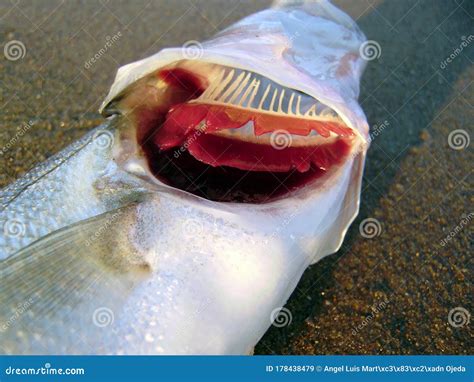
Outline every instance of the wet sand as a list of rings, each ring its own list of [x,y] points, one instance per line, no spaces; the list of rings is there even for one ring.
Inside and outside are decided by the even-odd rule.
[[[448,322],[449,311],[461,307],[472,314],[472,180],[471,172],[473,160],[472,145],[458,151],[450,147],[449,133],[462,129],[472,138],[474,58],[474,41],[455,54],[455,50],[472,34],[474,7],[469,1],[393,1],[377,2],[362,0],[336,2],[356,19],[369,39],[377,41],[381,47],[380,57],[370,62],[363,80],[360,99],[374,133],[365,171],[360,215],[351,227],[340,251],[309,268],[286,306],[291,313],[291,323],[281,328],[272,327],[255,349],[257,354],[464,354],[473,352],[472,330],[468,323],[457,328]],[[108,90],[118,66],[147,56],[167,46],[180,45],[189,40],[202,40],[245,15],[265,7],[268,2],[181,1],[104,1],[95,3],[23,2],[16,5],[4,0],[0,4],[0,32],[3,43],[17,39],[25,44],[26,56],[16,61],[0,60],[0,147],[3,153],[0,163],[0,186],[6,185],[101,122],[97,109]],[[369,218],[377,220],[381,228],[378,237],[366,238],[360,234],[360,223]],[[86,65],[107,41],[120,33],[118,40],[93,65]],[[445,244],[442,240],[451,233],[453,237]]]

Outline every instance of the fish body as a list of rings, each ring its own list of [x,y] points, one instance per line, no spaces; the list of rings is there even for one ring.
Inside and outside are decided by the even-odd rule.
[[[368,129],[364,115],[357,103],[358,81],[365,64],[358,55],[358,47],[365,39],[351,19],[326,1],[281,6],[250,16],[203,44],[203,53],[199,60],[183,59],[181,49],[164,50],[153,57],[122,67],[101,109],[108,118],[105,123],[1,192],[0,222],[4,227],[0,242],[0,352],[13,354],[248,354],[275,319],[308,266],[338,249],[350,224],[357,214]],[[191,71],[210,83],[229,68],[239,69],[283,86],[279,93],[283,100],[292,88],[300,95],[330,108],[345,127],[352,130],[350,151],[326,173],[302,187],[264,203],[228,202],[210,200],[167,184],[155,176],[136,131],[148,110],[161,110],[162,104],[147,106],[150,99],[141,95],[161,95],[160,101],[168,97],[162,81],[155,82],[156,72],[170,67]],[[327,123],[327,118],[288,107],[287,114],[306,123]],[[218,135],[232,134],[248,138],[248,130],[221,130]],[[209,105],[209,92],[189,102]],[[263,101],[261,109],[251,109],[269,116],[272,112]],[[331,130],[327,136],[334,140],[341,139]],[[228,102],[223,107],[235,108]]]

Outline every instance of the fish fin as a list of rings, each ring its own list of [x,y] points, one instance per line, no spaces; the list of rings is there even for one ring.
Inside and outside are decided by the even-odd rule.
[[[151,268],[145,258],[133,248],[127,238],[130,224],[134,216],[135,207],[131,205],[86,220],[54,232],[33,243],[0,263],[0,352],[5,354],[32,353],[37,354],[100,353],[107,350],[114,339],[114,323],[118,323],[126,299],[138,284],[146,280]]]

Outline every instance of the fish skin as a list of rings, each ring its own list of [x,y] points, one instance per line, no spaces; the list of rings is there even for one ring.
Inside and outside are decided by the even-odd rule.
[[[270,208],[254,211],[249,207],[236,205],[227,209],[220,208],[213,203],[205,204],[192,195],[163,192],[149,195],[143,201],[124,207],[118,218],[101,220],[83,235],[88,239],[72,245],[79,234],[76,230],[91,224],[86,220],[55,232],[31,245],[38,248],[44,240],[52,239],[59,250],[52,254],[34,248],[34,257],[20,252],[9,258],[10,266],[0,268],[2,283],[0,322],[7,322],[21,302],[32,300],[31,305],[0,334],[3,353],[13,354],[246,354],[270,325],[271,313],[287,300],[307,266],[320,256],[313,251],[321,244],[323,228],[333,216],[322,216],[314,220],[311,234],[296,231],[294,225],[306,216],[304,203],[293,203],[292,208],[274,211]],[[340,208],[337,193],[345,193],[352,170],[346,166],[334,186],[313,198],[312,204],[324,204],[334,209]],[[93,324],[100,312],[104,315],[110,312],[111,322],[104,327]],[[83,252],[84,243],[96,237],[95,231],[102,234]],[[136,278],[136,264],[144,264],[142,273]],[[10,315],[5,313],[6,303],[11,304]],[[65,237],[56,241],[59,231]],[[112,260],[117,257],[125,260],[118,262]],[[104,264],[104,258],[113,264]],[[25,276],[24,283],[17,281]]]
[[[119,207],[140,190],[138,183],[116,166],[112,160],[113,142],[116,138],[117,117],[112,117],[108,121],[94,129],[83,137],[32,170],[16,181],[0,191],[0,227],[3,233],[0,237],[0,260],[53,231],[74,223]],[[117,180],[122,179],[122,187],[113,187],[113,181],[103,182],[107,174],[112,174]]]
[[[97,130],[91,133],[1,192],[0,221],[4,229],[0,241],[0,352],[6,354],[248,354],[271,324],[276,312],[285,304],[307,266],[338,249],[350,224],[358,212],[360,188],[366,147],[350,156],[344,164],[298,193],[270,203],[259,205],[212,202],[157,183],[133,156],[127,141],[127,132],[119,115],[97,129],[113,137],[111,145],[97,146]],[[355,80],[347,77],[303,85],[301,89],[326,101],[344,116],[349,125],[365,135],[367,122],[355,99],[363,62],[354,67]],[[144,72],[176,55],[169,50],[155,60],[135,64],[120,72],[104,106],[120,94],[119,89],[137,73],[126,72],[134,68]],[[296,13],[313,11],[334,19],[336,25],[348,23],[346,15],[324,2],[306,2]],[[276,9],[251,16],[236,27],[256,25],[263,30],[285,16],[286,9]],[[218,48],[237,31],[231,28],[217,39],[210,56],[219,59]],[[25,225],[23,234],[5,235],[7,222],[17,220]],[[296,78],[301,85],[309,76],[298,76],[298,65],[294,63],[297,70],[289,71],[279,79],[285,84]],[[242,61],[243,53],[241,45],[223,65]],[[253,69],[262,74],[269,72],[265,65],[252,61]],[[296,26],[288,20],[283,31]],[[278,40],[279,29],[270,39]],[[271,76],[282,71],[280,66]]]

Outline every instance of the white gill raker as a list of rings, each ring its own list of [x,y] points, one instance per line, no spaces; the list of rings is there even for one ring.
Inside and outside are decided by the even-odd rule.
[[[316,116],[316,104],[312,106],[306,111],[307,112],[303,115],[306,116],[312,117]]]
[[[275,89],[272,97],[270,105],[268,109],[270,111],[274,111],[274,104],[278,91],[278,89]]]
[[[208,87],[213,89],[208,93],[207,94],[207,90],[203,93],[202,97],[204,98],[215,99],[224,89],[230,82],[234,76],[235,70],[233,69],[228,73],[226,77],[224,69],[219,79],[213,83],[217,82],[217,86],[212,87],[212,84]]]
[[[284,112],[282,108],[284,93],[285,95],[285,89],[283,89],[280,95],[278,106],[277,112]]]
[[[294,91],[293,93],[292,91],[288,104],[288,114],[290,115],[294,115],[293,111],[292,110],[293,103],[295,95]]]
[[[298,95],[297,100],[296,109],[295,114],[299,116],[301,116],[301,95]]]
[[[252,91],[255,95],[255,89],[259,88],[258,87],[259,82],[258,79],[254,78],[250,83],[245,91],[241,97],[239,103],[238,101],[238,105],[243,107],[244,104],[246,100]],[[251,105],[251,103],[249,104],[247,104],[247,106]]]
[[[224,94],[219,95],[213,99],[219,102],[225,102],[225,99],[234,92],[234,91],[238,86],[240,82],[244,77],[245,76],[245,72],[241,72],[237,77],[223,93]]]
[[[232,104],[237,99],[239,95],[241,95],[243,90],[247,84],[248,84],[252,73],[250,72],[248,72],[248,73],[245,77],[241,82],[238,87],[235,91],[233,95],[227,100],[227,102]]]
[[[216,76],[215,80],[211,81],[208,87],[204,91],[201,95],[201,97],[206,98],[208,98],[216,89],[222,81],[224,79],[223,75],[224,71],[220,71],[220,73]]]
[[[224,71],[221,71],[216,77],[213,81],[211,81],[209,85],[206,89],[202,94],[201,97],[206,98],[210,98],[214,92],[219,86],[223,81],[224,77]]]
[[[266,98],[270,90],[271,86],[271,84],[268,84],[267,88],[266,88],[258,106],[257,109],[261,110],[263,109],[263,105]]]
[[[254,88],[249,100],[247,103],[247,107],[251,108],[255,97],[260,87],[261,81],[256,79],[255,79],[253,83],[253,88]]]
[[[282,113],[304,118],[311,119],[334,121],[341,121],[337,113],[330,108],[317,102],[304,112],[301,109],[302,97],[297,91],[270,83],[266,87],[262,96],[257,96],[260,89],[261,81],[254,72],[243,71],[232,70],[224,70],[215,76],[211,83],[204,92],[195,102],[209,102],[221,104],[231,104],[238,107],[256,110],[263,112],[276,113]],[[272,93],[271,100],[268,102],[270,94]],[[253,104],[258,101],[258,106]]]

